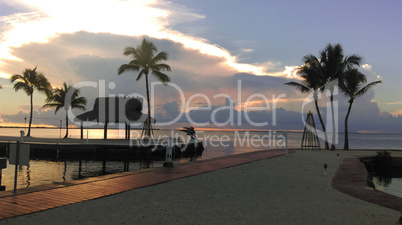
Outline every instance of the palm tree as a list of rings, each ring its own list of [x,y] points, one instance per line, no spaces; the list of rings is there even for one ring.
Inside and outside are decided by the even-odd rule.
[[[37,67],[36,66],[33,70],[29,69],[26,69],[23,73],[23,75],[19,75],[17,74],[13,75],[10,79],[12,83],[14,83],[13,89],[14,87],[15,91],[23,90],[29,97],[30,95],[30,113],[29,126],[27,136],[28,138],[30,135],[33,112],[33,94],[35,90],[45,93],[48,97],[51,95],[51,86],[49,82],[45,76],[41,73],[36,72]]]
[[[118,69],[118,74],[120,75],[127,71],[140,71],[136,79],[138,82],[144,74],[145,78],[146,86],[147,101],[148,107],[148,115],[146,123],[146,130],[145,135],[150,138],[151,134],[151,120],[149,92],[148,78],[148,74],[151,72],[154,77],[161,82],[166,85],[170,82],[170,78],[166,74],[160,71],[171,71],[170,66],[160,62],[167,60],[168,54],[163,51],[157,53],[157,49],[154,44],[150,41],[148,41],[144,38],[141,44],[135,48],[129,46],[124,49],[124,55],[129,56],[133,58],[128,64],[121,65]]]
[[[329,44],[325,49],[320,52],[320,59],[313,55],[309,55],[305,56],[305,63],[314,64],[316,65],[327,85],[326,86],[330,92],[330,98],[332,118],[332,135],[331,150],[335,150],[335,140],[336,134],[335,117],[334,106],[333,102],[334,96],[335,85],[342,81],[343,78],[346,71],[352,69],[356,66],[359,66],[361,61],[361,57],[355,54],[348,56],[344,55],[342,46],[339,44],[334,45]]]
[[[317,69],[319,68],[313,68],[317,65],[313,64],[306,63],[298,69],[298,72],[303,79],[302,83],[292,82],[288,82],[284,84],[294,87],[302,93],[311,92],[312,91],[316,110],[322,127],[324,133],[325,143],[325,149],[328,150],[329,148],[327,135],[326,131],[326,127],[323,121],[318,104],[318,92],[323,92],[325,89],[325,81]]]
[[[47,102],[48,103],[43,106],[43,108],[55,108],[55,114],[63,107],[66,113],[66,133],[64,137],[65,138],[69,137],[68,136],[68,111],[71,107],[71,109],[76,109],[85,110],[85,106],[87,101],[85,97],[83,97],[79,96],[80,92],[79,90],[71,86],[73,85],[68,85],[64,82],[62,88],[57,88],[53,90],[53,94],[46,100]]]
[[[365,84],[367,83],[367,79],[365,75],[361,73],[356,69],[350,69],[345,72],[344,77],[341,84],[340,82],[340,88],[345,95],[350,98],[348,102],[349,102],[349,105],[347,113],[345,119],[345,131],[344,133],[345,135],[344,150],[349,150],[348,133],[348,119],[351,111],[352,105],[355,99],[356,98],[363,95],[372,87],[380,83],[382,83],[382,81],[378,81],[372,82],[366,85]]]

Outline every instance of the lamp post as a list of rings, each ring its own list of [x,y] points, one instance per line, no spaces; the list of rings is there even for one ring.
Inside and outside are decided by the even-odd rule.
[[[24,119],[25,121],[24,129],[26,132],[26,118],[27,120],[26,116]]]

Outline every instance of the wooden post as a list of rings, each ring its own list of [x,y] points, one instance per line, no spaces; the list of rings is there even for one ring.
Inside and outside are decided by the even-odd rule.
[[[104,126],[104,139],[107,139],[107,121],[105,121]]]
[[[130,140],[131,136],[130,138],[131,130],[131,125],[129,122],[127,125],[127,139]]]
[[[127,137],[127,123],[125,121],[125,140],[129,139]]]
[[[81,121],[81,141],[83,138],[83,121]]]
[[[20,147],[20,143],[21,142],[17,141],[16,151],[15,162],[15,166],[14,187],[13,193],[16,193],[17,187],[17,181],[18,169],[19,161]]]

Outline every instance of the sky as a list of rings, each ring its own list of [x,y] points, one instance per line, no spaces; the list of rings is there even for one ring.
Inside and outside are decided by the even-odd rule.
[[[355,132],[402,132],[402,66],[402,2],[397,0],[383,1],[362,0],[325,2],[316,0],[299,1],[233,0],[169,0],[127,0],[123,1],[111,0],[72,0],[68,1],[50,0],[0,0],[0,85],[4,86],[0,91],[0,126],[22,124],[29,113],[29,99],[24,92],[15,92],[9,79],[12,74],[21,74],[27,68],[37,67],[49,80],[54,87],[60,87],[63,82],[82,85],[81,94],[88,98],[87,110],[91,110],[95,98],[99,96],[145,96],[144,80],[136,81],[137,73],[127,72],[119,76],[116,71],[120,65],[129,62],[130,58],[122,54],[126,46],[138,46],[144,37],[152,41],[159,51],[165,51],[170,55],[166,62],[172,69],[168,74],[172,81],[167,87],[153,82],[153,114],[157,121],[164,122],[176,120],[176,125],[206,123],[205,127],[302,130],[306,112],[315,110],[306,93],[302,94],[283,84],[290,81],[300,82],[296,69],[303,64],[303,56],[310,54],[316,55],[329,44],[341,43],[346,55],[357,54],[363,57],[362,66],[358,69],[367,76],[369,82],[379,80],[383,82],[355,101],[350,120],[350,129]],[[65,116],[62,111],[55,114],[53,109],[43,109],[46,97],[40,93],[34,93],[34,124],[57,126]],[[339,126],[341,130],[348,103],[347,98],[339,92],[336,97],[339,114]],[[325,120],[328,106],[328,94],[323,92],[320,104]],[[232,124],[234,114],[237,120]],[[252,125],[257,122],[264,125]]]

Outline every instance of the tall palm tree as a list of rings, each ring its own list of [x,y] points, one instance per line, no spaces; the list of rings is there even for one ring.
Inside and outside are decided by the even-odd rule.
[[[344,150],[349,150],[348,131],[348,119],[351,111],[352,105],[355,99],[356,98],[363,95],[372,87],[380,83],[382,83],[382,81],[378,81],[372,82],[366,85],[365,84],[367,83],[367,79],[365,75],[361,73],[356,69],[351,69],[346,71],[344,75],[345,75],[342,81],[339,86],[342,91],[346,96],[350,98],[348,102],[349,102],[349,105],[347,113],[345,119],[345,129],[344,136],[345,134]]]
[[[62,88],[55,88],[52,95],[48,97],[47,102],[48,103],[43,106],[43,108],[55,108],[55,114],[63,107],[66,113],[66,133],[64,137],[65,138],[69,137],[68,136],[68,111],[70,108],[73,109],[78,109],[85,110],[85,106],[87,101],[85,97],[79,96],[80,95],[80,91],[78,90],[71,86],[73,85],[68,85],[64,82]]]
[[[317,113],[323,130],[325,141],[325,149],[328,150],[329,148],[328,140],[326,131],[326,127],[323,121],[318,104],[318,93],[325,91],[325,81],[319,72],[317,68],[313,68],[317,66],[314,64],[305,63],[303,66],[298,69],[298,72],[303,79],[302,83],[292,82],[288,82],[284,84],[293,87],[303,93],[312,92]]]
[[[334,45],[329,44],[325,49],[320,52],[320,59],[313,55],[309,55],[305,56],[305,63],[315,64],[324,78],[326,82],[326,86],[330,92],[330,98],[332,118],[332,135],[331,150],[335,150],[335,139],[336,135],[335,116],[333,100],[334,100],[334,95],[335,85],[342,81],[343,78],[346,71],[360,65],[361,57],[355,54],[348,56],[344,55],[342,46],[339,44]]]
[[[45,93],[48,97],[51,95],[51,86],[49,82],[45,76],[41,73],[36,72],[37,67],[36,66],[33,70],[29,69],[26,69],[23,73],[23,75],[19,75],[17,74],[13,75],[10,79],[12,83],[14,83],[13,89],[14,87],[15,91],[23,90],[29,97],[30,95],[30,113],[29,126],[27,136],[30,136],[33,112],[33,94],[35,90]]]
[[[151,118],[149,93],[148,74],[151,73],[158,80],[167,85],[168,82],[170,82],[170,78],[166,74],[160,71],[171,71],[170,66],[160,62],[167,60],[168,56],[166,52],[162,51],[158,53],[156,52],[158,51],[154,44],[150,41],[148,41],[144,38],[141,44],[135,48],[129,46],[124,49],[124,55],[132,57],[132,60],[127,64],[121,65],[118,69],[118,74],[120,75],[127,71],[140,71],[136,79],[138,82],[144,74],[145,78],[148,109],[148,115],[146,123],[146,130],[145,135],[150,138],[151,135]]]

